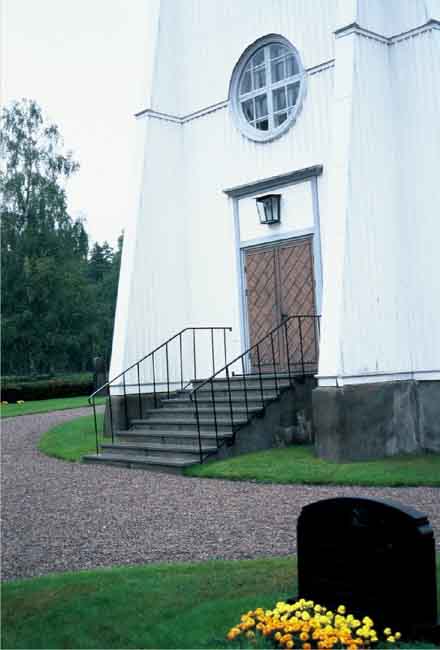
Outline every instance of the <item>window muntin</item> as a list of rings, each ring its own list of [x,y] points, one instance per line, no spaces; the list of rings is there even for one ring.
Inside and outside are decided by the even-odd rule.
[[[258,140],[268,140],[284,132],[293,121],[300,105],[303,93],[304,72],[297,51],[283,37],[282,36],[265,37],[260,44],[255,46],[239,66],[236,75],[233,103],[240,127],[248,137]]]

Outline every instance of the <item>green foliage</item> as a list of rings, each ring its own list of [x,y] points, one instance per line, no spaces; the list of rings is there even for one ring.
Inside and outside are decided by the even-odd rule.
[[[246,454],[225,460],[196,465],[185,470],[186,475],[210,478],[217,478],[233,480],[250,480],[269,483],[302,484],[383,486],[440,486],[440,454],[404,455],[363,462],[341,463],[330,462],[315,456],[312,447],[300,446],[293,446],[284,448]]]
[[[42,400],[51,398],[90,395],[93,391],[94,382],[92,373],[76,373],[76,374],[54,377],[33,380],[33,381],[10,378],[1,380],[1,397],[2,401],[15,402],[19,400]]]
[[[33,100],[23,100],[3,109],[0,120],[0,152],[4,163],[0,178],[1,224],[1,268],[3,287],[1,304],[2,318],[2,374],[33,374],[91,370],[94,356],[103,356],[109,360],[122,239],[116,252],[107,244],[95,244],[90,257],[88,237],[82,219],[73,219],[68,215],[65,182],[80,168],[71,153],[63,151],[63,143],[57,125],[45,123],[41,109]]]

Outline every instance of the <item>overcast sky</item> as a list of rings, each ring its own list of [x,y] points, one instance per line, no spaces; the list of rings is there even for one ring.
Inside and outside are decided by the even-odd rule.
[[[106,239],[113,245],[128,219],[132,218],[138,198],[138,189],[134,180],[135,138],[138,133],[133,114],[145,107],[145,65],[149,0],[3,0],[2,8],[2,104],[23,97],[34,99],[40,104],[48,118],[59,126],[67,149],[71,149],[82,167],[67,187],[71,214],[84,213],[87,219],[86,227],[92,239],[101,242]]]

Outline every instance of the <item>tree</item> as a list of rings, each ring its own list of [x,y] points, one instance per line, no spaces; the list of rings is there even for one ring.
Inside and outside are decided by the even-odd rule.
[[[65,183],[79,168],[71,153],[63,151],[63,143],[57,125],[45,123],[41,109],[33,99],[13,103],[1,112],[0,153],[4,163],[0,178],[1,222],[2,320],[3,324],[2,347],[2,366],[5,373],[43,372],[66,369],[74,358],[82,368],[91,346],[90,335],[93,307],[87,277],[88,236],[81,220],[74,220],[68,215]]]

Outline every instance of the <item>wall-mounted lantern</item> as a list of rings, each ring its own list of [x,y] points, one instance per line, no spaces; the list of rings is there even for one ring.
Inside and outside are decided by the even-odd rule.
[[[281,194],[269,194],[256,198],[256,202],[260,221],[261,224],[274,224],[280,222],[280,202]]]

